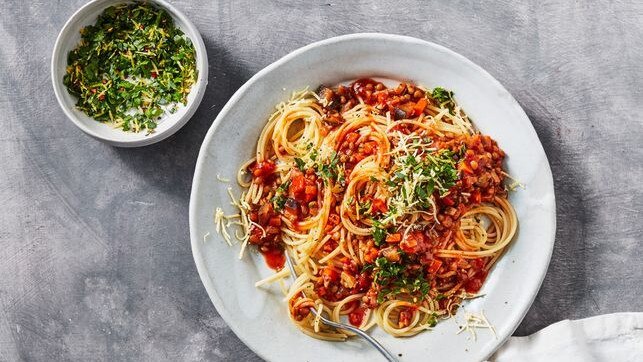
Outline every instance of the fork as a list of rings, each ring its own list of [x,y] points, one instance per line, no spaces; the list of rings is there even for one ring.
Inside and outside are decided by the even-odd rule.
[[[322,315],[318,315],[317,310],[311,306],[310,311],[314,316],[319,318],[322,323],[328,326],[349,331],[354,333],[364,339],[386,358],[387,361],[392,362],[397,362],[397,359],[375,339],[362,330],[354,326],[329,320]],[[290,275],[293,282],[296,280],[297,276],[289,254],[286,249],[284,252],[287,265],[290,271]],[[301,293],[305,296],[303,290]]]

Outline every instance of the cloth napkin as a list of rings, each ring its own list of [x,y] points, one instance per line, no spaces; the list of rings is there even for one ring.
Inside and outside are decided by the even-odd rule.
[[[524,337],[512,337],[489,359],[494,362],[523,361],[571,362],[604,361],[643,361],[643,313],[617,313],[597,316],[579,320],[564,320],[551,325],[532,335]]]

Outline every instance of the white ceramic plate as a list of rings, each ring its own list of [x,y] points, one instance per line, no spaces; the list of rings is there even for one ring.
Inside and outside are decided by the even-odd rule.
[[[526,189],[511,194],[510,198],[516,209],[520,223],[519,234],[487,279],[481,292],[487,295],[466,303],[463,310],[474,312],[483,311],[496,330],[497,339],[487,330],[479,330],[477,340],[470,339],[466,333],[456,334],[458,328],[453,320],[442,321],[434,330],[410,338],[396,339],[375,328],[372,334],[403,361],[433,360],[438,361],[472,361],[485,359],[515,330],[534,299],[546,272],[553,246],[555,230],[555,208],[552,176],[546,156],[531,123],[519,105],[497,80],[466,58],[438,45],[410,37],[379,34],[354,34],[321,41],[295,51],[260,71],[236,92],[217,117],[203,141],[196,167],[190,203],[190,229],[193,254],[202,281],[215,307],[239,338],[264,359],[276,361],[371,361],[383,358],[359,338],[340,343],[318,341],[301,333],[289,322],[286,304],[278,287],[255,289],[254,282],[272,273],[257,253],[253,251],[242,260],[237,259],[240,246],[230,247],[214,231],[213,212],[218,205],[232,213],[225,185],[217,181],[216,174],[233,179],[239,166],[253,154],[258,136],[275,104],[288,98],[292,91],[321,84],[333,84],[366,76],[411,81],[429,87],[442,86],[454,91],[456,98],[483,133],[491,135],[507,153],[506,165],[510,174],[526,184]],[[236,194],[241,192],[236,184],[230,184]]]

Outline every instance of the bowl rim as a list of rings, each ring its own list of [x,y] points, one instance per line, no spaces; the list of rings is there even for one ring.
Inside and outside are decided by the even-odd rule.
[[[512,318],[506,322],[509,327],[498,333],[498,343],[490,347],[483,347],[479,352],[483,360],[488,359],[512,334],[517,328],[529,310],[542,286],[550,264],[556,237],[556,205],[553,178],[549,161],[531,121],[524,110],[509,91],[495,78],[483,68],[459,53],[436,43],[414,37],[403,35],[383,33],[364,32],[341,35],[317,41],[291,51],[259,71],[240,87],[227,102],[211,125],[202,142],[195,166],[189,204],[189,224],[191,248],[199,276],[210,299],[219,314],[224,320],[226,324],[245,345],[263,359],[270,360],[271,355],[266,355],[264,350],[256,349],[245,336],[241,328],[232,321],[236,320],[225,307],[221,297],[214,288],[210,281],[204,256],[198,244],[203,240],[197,235],[197,193],[194,191],[200,188],[200,179],[208,153],[208,148],[216,131],[223,120],[242,97],[244,93],[262,78],[277,68],[313,48],[332,45],[338,43],[359,40],[385,40],[412,43],[430,47],[437,51],[450,54],[477,70],[481,75],[508,96],[509,101],[524,115],[528,126],[538,140],[538,144],[546,161],[545,167],[547,178],[550,182],[549,187],[552,191],[545,203],[551,207],[550,223],[551,227],[551,234],[545,250],[546,262],[534,279],[537,286],[516,307],[520,312],[512,314]]]
[[[192,117],[198,108],[203,98],[208,81],[208,66],[207,51],[202,37],[198,29],[185,14],[164,0],[147,0],[152,4],[156,5],[167,11],[170,15],[185,25],[184,33],[191,41],[195,48],[196,56],[196,65],[199,72],[197,80],[190,92],[196,92],[193,100],[185,106],[187,110],[182,116],[171,121],[171,125],[162,131],[149,134],[141,133],[141,137],[128,139],[117,133],[107,135],[96,132],[84,124],[63,101],[63,92],[67,91],[62,83],[62,79],[57,79],[57,60],[63,51],[62,46],[63,39],[78,30],[73,27],[74,22],[83,18],[85,10],[98,4],[104,8],[123,3],[132,3],[132,0],[91,0],[75,11],[65,23],[58,34],[53,48],[50,65],[50,75],[56,99],[68,119],[77,127],[85,133],[98,140],[117,147],[138,147],[153,144],[163,140],[175,133],[185,125]],[[188,36],[188,32],[194,34]]]

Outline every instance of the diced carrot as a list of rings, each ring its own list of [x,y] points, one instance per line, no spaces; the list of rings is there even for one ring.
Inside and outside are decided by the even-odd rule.
[[[317,195],[317,186],[313,185],[310,185],[305,187],[305,194],[308,195]]]
[[[470,174],[474,174],[474,172],[470,165],[465,161],[459,162],[458,169],[466,173]]]
[[[263,161],[265,162],[260,162],[255,165],[252,172],[254,176],[266,176],[270,174],[274,171],[276,167],[275,164],[270,161]]]
[[[313,185],[307,185],[305,188],[305,198],[306,202],[309,202],[314,200],[317,196],[317,186]]]
[[[375,150],[377,146],[377,143],[375,142],[365,142],[363,146],[363,152],[366,154],[372,154]]]
[[[374,199],[372,202],[372,207],[371,205],[372,212],[379,212],[377,211],[384,213],[388,211],[388,209],[385,201],[380,199]]]
[[[451,196],[444,196],[446,197],[442,198],[441,199],[442,204],[446,205],[447,206],[453,206],[455,203]]]
[[[300,194],[304,191],[305,187],[305,178],[303,174],[300,173],[294,177],[293,178],[289,188],[289,193],[290,191],[291,196],[299,195]]]
[[[348,143],[354,143],[359,137],[358,133],[352,132],[346,136],[345,141]]]
[[[433,259],[428,269],[428,273],[430,274],[434,274],[438,271],[442,264],[442,261],[437,259]]]
[[[280,227],[282,222],[280,216],[273,216],[269,221],[269,225],[272,226],[276,227]]]
[[[377,258],[379,254],[379,253],[378,249],[372,247],[365,253],[364,258],[364,259],[367,263],[371,263],[374,262]]]
[[[334,281],[339,279],[339,274],[331,267],[325,267],[322,272],[322,278],[329,281]]]
[[[474,203],[479,203],[482,201],[481,194],[479,190],[476,190],[471,193],[471,201]]]
[[[401,234],[399,233],[395,233],[387,235],[386,240],[386,242],[391,243],[396,243],[401,241]]]
[[[427,104],[427,102],[426,98],[421,98],[415,105],[413,108],[413,115],[416,116],[421,115],[424,110]]]
[[[423,234],[420,232],[412,232],[407,234],[402,242],[401,240],[400,246],[403,251],[407,253],[415,253],[419,242],[423,242],[424,238]]]

